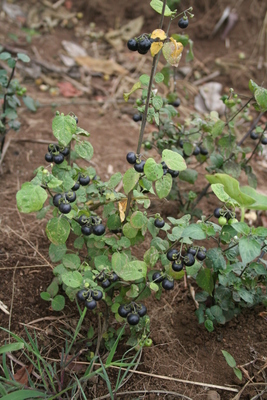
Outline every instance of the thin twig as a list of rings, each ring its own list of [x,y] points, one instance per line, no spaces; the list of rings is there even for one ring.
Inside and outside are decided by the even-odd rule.
[[[137,391],[128,391],[117,393],[116,392],[116,396],[122,396],[126,395],[128,399],[130,394],[143,394],[154,393],[158,395],[160,394],[165,395],[171,395],[187,400],[194,400],[182,394],[180,394],[176,392],[160,390],[139,390]],[[96,400],[102,400],[106,399],[110,397],[110,394],[109,394],[93,399]]]

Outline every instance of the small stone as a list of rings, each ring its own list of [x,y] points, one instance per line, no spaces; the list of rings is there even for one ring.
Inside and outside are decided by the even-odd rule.
[[[207,394],[207,400],[220,400],[221,398],[219,394],[215,391],[214,390],[210,390]]]

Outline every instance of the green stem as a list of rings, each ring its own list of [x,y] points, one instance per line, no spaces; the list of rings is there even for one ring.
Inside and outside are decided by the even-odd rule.
[[[241,207],[241,218],[240,222],[244,222],[245,218],[245,208],[243,207]]]

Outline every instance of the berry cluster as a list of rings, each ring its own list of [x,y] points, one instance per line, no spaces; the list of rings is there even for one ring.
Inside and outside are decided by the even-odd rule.
[[[97,281],[100,282],[103,289],[107,289],[111,284],[117,281],[118,281],[119,277],[118,276],[115,272],[111,271],[112,272],[106,272],[102,271],[96,278]]]
[[[102,299],[103,295],[102,291],[101,290],[89,289],[81,289],[77,294],[77,299],[80,301],[84,301],[85,303],[85,307],[91,310],[93,310],[97,305],[97,301],[99,301]]]
[[[137,39],[130,39],[127,43],[127,45],[128,49],[132,51],[136,51],[140,54],[146,54],[149,50],[153,41],[153,39],[151,39],[148,37],[144,35]]]
[[[118,309],[118,314],[123,318],[127,318],[127,322],[131,325],[137,325],[139,322],[141,317],[145,316],[147,312],[147,308],[143,304],[139,304],[132,302],[129,304],[125,305],[121,305]]]
[[[179,171],[173,170],[168,168],[165,162],[163,161],[161,162],[163,170],[163,174],[166,175],[168,173],[174,178],[178,177],[179,173]]]
[[[216,208],[214,211],[214,217],[218,219],[218,224],[222,226],[226,225],[227,224],[231,225],[238,222],[238,221],[235,217],[235,213],[231,212],[232,211],[222,209],[220,208]]]
[[[92,234],[92,233],[96,235],[96,236],[100,236],[104,234],[105,230],[105,226],[102,224],[102,220],[98,217],[92,216],[87,217],[86,215],[82,215],[78,218],[77,222],[81,225],[81,232],[86,236],[88,236]]]
[[[60,164],[64,161],[64,157],[65,157],[69,155],[69,149],[68,147],[64,147],[57,144],[49,144],[48,147],[48,153],[45,154],[45,160],[48,162],[53,162],[56,164]]]
[[[142,120],[142,114],[137,113],[133,115],[133,121],[138,122]]]
[[[144,170],[145,161],[138,158],[134,152],[129,152],[126,157],[127,160],[130,164],[134,165],[134,168],[137,172],[142,173]]]
[[[208,150],[200,145],[196,144],[193,151],[192,155],[197,156],[200,154],[206,156],[208,155]],[[184,144],[183,140],[179,140],[179,145],[182,149],[184,145]],[[183,151],[183,156],[185,157],[189,157],[184,153]]]
[[[69,203],[73,203],[76,199],[76,194],[75,192],[70,190],[70,191],[63,193],[59,193],[54,195],[53,198],[53,203],[55,207],[58,207],[59,211],[63,214],[68,214],[71,210],[71,204]]]
[[[193,246],[188,249],[187,249],[185,254],[183,254],[179,251],[175,249],[172,249],[168,251],[166,255],[168,260],[172,262],[172,267],[173,271],[178,272],[182,270],[184,266],[190,266],[194,265],[195,261],[195,257],[196,258],[200,261],[204,261],[206,257],[206,249],[203,247],[193,247]]]
[[[172,290],[174,287],[174,281],[167,278],[164,273],[160,271],[155,271],[152,277],[153,282],[159,284],[161,283],[163,288],[166,290]]]
[[[252,131],[250,134],[250,138],[253,140],[257,140],[259,138],[259,134],[257,133],[255,132],[257,131]],[[265,136],[264,135],[261,139],[261,144],[263,145],[267,145],[267,137]]]

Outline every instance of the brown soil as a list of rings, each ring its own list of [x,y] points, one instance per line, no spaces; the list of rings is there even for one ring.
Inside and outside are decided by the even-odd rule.
[[[132,120],[133,109],[131,104],[125,104],[121,101],[123,92],[127,91],[141,73],[150,71],[151,57],[147,55],[140,73],[137,67],[142,56],[130,54],[125,48],[120,54],[100,39],[97,44],[100,55],[107,54],[130,71],[133,82],[113,75],[107,81],[101,76],[91,76],[91,94],[84,94],[81,98],[69,100],[59,95],[41,92],[35,82],[20,69],[17,77],[24,82],[29,94],[40,102],[41,106],[34,115],[24,108],[18,113],[23,126],[18,134],[9,133],[7,141],[12,137],[2,165],[1,179],[0,228],[0,259],[1,281],[0,300],[12,311],[10,317],[0,310],[1,326],[18,334],[25,334],[23,325],[32,322],[40,342],[47,347],[54,347],[53,356],[59,358],[60,346],[64,346],[59,328],[66,329],[56,317],[60,316],[70,327],[76,326],[77,316],[76,305],[68,302],[63,312],[55,313],[49,308],[49,304],[41,300],[40,294],[51,282],[53,266],[50,262],[48,254],[49,243],[45,233],[45,222],[30,215],[22,215],[17,211],[15,196],[22,183],[32,178],[34,169],[41,164],[47,145],[39,141],[52,141],[51,124],[56,108],[64,113],[73,112],[79,117],[79,125],[91,133],[90,140],[94,148],[93,165],[103,180],[108,179],[113,171],[125,172],[128,168],[124,155],[136,147],[139,128]],[[155,346],[144,350],[138,370],[151,375],[134,374],[121,391],[170,391],[182,394],[192,399],[206,399],[209,390],[216,390],[223,400],[233,399],[236,393],[216,388],[222,386],[240,390],[247,381],[245,374],[242,383],[237,380],[232,370],[225,362],[221,350],[227,350],[232,354],[239,366],[243,365],[249,376],[255,375],[258,383],[265,381],[266,355],[267,345],[266,320],[259,315],[263,307],[247,311],[234,320],[210,333],[198,323],[194,313],[194,305],[188,292],[181,281],[172,293],[164,293],[161,300],[149,299],[146,303],[151,321],[151,337]],[[194,42],[195,59],[192,65],[192,71],[184,80],[178,81],[179,94],[182,101],[181,118],[186,117],[193,109],[193,99],[197,89],[191,84],[194,80],[219,70],[220,74],[215,80],[223,83],[225,92],[233,85],[238,93],[247,94],[249,77],[260,83],[264,80],[264,69],[256,69],[261,53],[257,39],[261,29],[267,6],[258,0],[237,2],[238,22],[229,35],[230,47],[226,48],[220,37],[224,27],[211,39],[211,33],[223,10],[231,1],[203,1],[194,6],[194,17],[187,32]],[[85,29],[91,21],[96,23],[95,32],[106,31],[119,26],[140,15],[145,15],[144,31],[148,32],[158,26],[158,19],[149,6],[149,1],[139,1],[111,0],[102,5],[103,1],[87,2],[80,0],[75,3],[75,11],[84,11],[84,20],[78,22],[78,27]],[[75,35],[75,30],[60,27],[50,30],[43,28],[40,36],[32,37],[32,43],[27,43],[18,23],[2,15],[0,26],[0,43],[27,51],[31,58],[36,58],[36,48],[43,61],[62,67],[58,54],[62,50],[61,41],[67,40],[82,44],[84,37]],[[87,395],[90,400],[107,393],[105,385],[101,380],[96,384],[89,385]],[[178,215],[177,203],[173,201],[169,205],[156,203],[152,206],[166,215]],[[143,397],[137,394],[125,394],[120,398],[175,399],[175,394],[147,394]],[[250,385],[241,394],[240,399],[251,399],[263,390],[264,386]],[[201,206],[206,213],[213,209],[215,201],[211,198],[202,200]],[[258,165],[260,190],[264,190],[265,171]],[[25,10],[36,7],[39,2],[27,0],[22,3]],[[57,82],[61,79],[60,74],[47,71],[46,75]],[[0,332],[1,346],[7,339],[7,333]],[[12,42],[9,33],[18,35],[18,43]],[[239,52],[244,52],[246,57],[242,62],[239,58]],[[85,322],[85,328],[90,325],[89,313]],[[183,8],[191,5],[189,1],[183,1]],[[256,398],[267,400],[266,393]],[[90,41],[89,51],[95,49]],[[186,384],[178,380],[191,381]],[[142,249],[138,252],[142,258]],[[201,191],[201,187],[193,189]],[[201,386],[197,382],[207,384]]]

